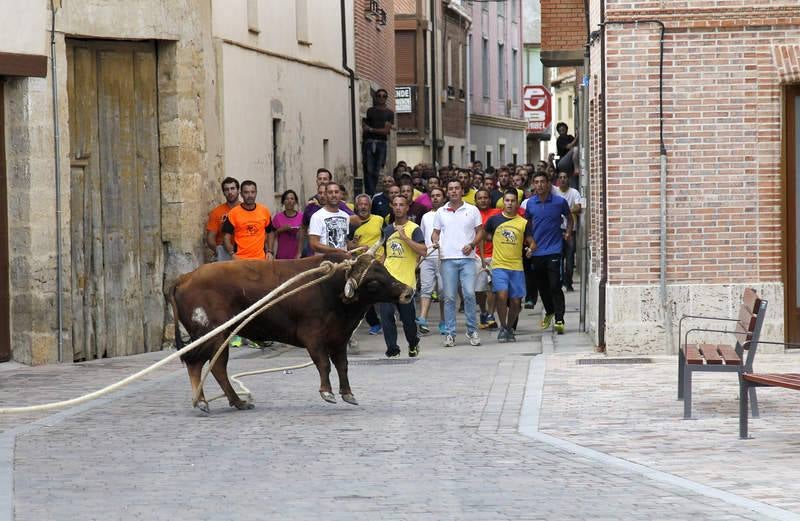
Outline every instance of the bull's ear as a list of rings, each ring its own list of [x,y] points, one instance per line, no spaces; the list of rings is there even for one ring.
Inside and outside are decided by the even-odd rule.
[[[355,295],[357,283],[353,278],[348,278],[345,285],[344,290],[344,296],[349,299],[352,299]]]

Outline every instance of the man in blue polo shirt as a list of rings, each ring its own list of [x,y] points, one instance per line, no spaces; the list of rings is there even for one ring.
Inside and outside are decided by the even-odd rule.
[[[534,174],[533,184],[534,194],[527,202],[525,209],[525,216],[530,222],[535,244],[532,263],[536,284],[544,306],[546,315],[541,322],[541,329],[548,329],[555,318],[555,329],[558,334],[563,334],[565,329],[564,320],[565,306],[564,295],[561,288],[560,272],[562,249],[562,241],[570,239],[573,224],[569,206],[565,199],[553,193],[548,176],[544,172]],[[567,229],[562,232],[561,225],[563,215],[567,221]]]

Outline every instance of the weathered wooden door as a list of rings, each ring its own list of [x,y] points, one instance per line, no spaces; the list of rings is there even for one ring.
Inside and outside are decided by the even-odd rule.
[[[164,300],[162,295],[163,249],[161,239],[158,129],[157,122],[156,53],[154,44],[118,42],[67,40],[71,179],[70,188],[72,279],[72,332],[74,361],[160,350],[163,330]]]
[[[8,221],[7,200],[7,178],[5,156],[5,138],[4,91],[3,78],[0,76],[0,362],[8,361],[10,357],[10,298]]]
[[[786,248],[785,285],[786,329],[788,342],[800,343],[800,86],[794,86],[786,89],[786,110],[784,140],[786,181],[786,213],[785,232]]]

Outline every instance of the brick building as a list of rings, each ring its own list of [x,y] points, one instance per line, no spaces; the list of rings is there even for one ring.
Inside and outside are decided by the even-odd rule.
[[[396,61],[397,92],[408,95],[407,111],[398,113],[398,158],[412,165],[420,162],[441,164],[450,163],[463,163],[466,153],[467,34],[471,20],[460,0],[432,1],[424,0],[397,0],[395,15]]]
[[[375,91],[381,88],[386,89],[389,94],[387,104],[394,111],[395,59],[395,37],[394,22],[395,0],[354,0],[355,71],[358,79],[358,102],[359,119],[365,117],[367,109],[373,105],[373,98]],[[390,171],[396,160],[396,132],[390,136],[387,152],[387,167]]]
[[[800,342],[800,300],[798,250],[798,102],[800,78],[800,7],[795,0],[718,0],[711,6],[705,0],[686,0],[668,8],[649,0],[590,0],[591,53],[590,58],[590,253],[588,328],[609,353],[674,353],[677,348],[677,319],[684,314],[733,315],[745,287],[755,287],[769,302],[765,332],[768,339]],[[543,2],[543,60],[569,52],[568,33],[545,30],[559,7],[580,1]],[[574,25],[562,20],[561,27]]]

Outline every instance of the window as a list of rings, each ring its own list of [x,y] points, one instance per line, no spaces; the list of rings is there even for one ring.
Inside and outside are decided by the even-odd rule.
[[[518,164],[518,155],[517,153],[513,153],[512,156],[512,163],[516,165]]]
[[[499,158],[498,158],[501,164],[505,164],[506,160],[505,155],[505,145],[503,144],[499,144]]]
[[[557,105],[558,119],[559,121],[563,120],[563,116],[562,105],[563,98],[559,97],[558,99],[557,97]]]
[[[488,46],[488,39],[483,37],[482,42],[482,90],[484,98],[489,98],[489,69]]]
[[[296,10],[296,38],[299,44],[309,45],[311,44],[308,24],[308,0],[295,0]]]
[[[464,88],[464,64],[463,57],[464,53],[463,44],[459,44],[458,49],[458,58],[457,81],[457,85],[460,91]],[[463,98],[463,95],[459,96]]]
[[[273,175],[273,191],[276,193],[281,192],[283,188],[283,166],[279,156],[281,148],[281,119],[272,119],[272,153]]]
[[[454,164],[454,146],[448,146],[448,165],[450,165]]]
[[[485,168],[492,165],[492,152],[489,150],[487,150],[486,153],[486,161],[484,165],[484,169]]]
[[[453,70],[454,68],[452,52],[452,40],[448,37],[446,44],[446,59],[445,63],[446,77],[446,87],[453,87]]]
[[[247,0],[247,22],[249,31],[256,34],[260,33],[260,29],[258,11],[258,0]]]
[[[417,79],[416,72],[416,31],[395,31],[395,53],[396,75],[396,83],[399,85],[411,85],[415,84]]]
[[[568,104],[567,108],[568,114],[568,118],[571,120],[573,117],[573,113],[574,105],[573,96],[569,94],[568,99]]]
[[[329,139],[323,139],[323,167],[326,168],[330,168],[329,164]]]
[[[519,93],[520,89],[519,80],[518,54],[518,50],[512,48],[512,60],[511,64],[512,84],[512,97],[514,105],[519,103]]]
[[[498,99],[505,99],[506,82],[505,75],[506,66],[504,52],[504,44],[498,44],[498,54],[497,58],[498,68]]]
[[[501,2],[497,2],[497,12],[498,16],[506,17],[505,16],[506,12],[505,5],[506,1],[499,1]]]
[[[476,150],[470,150],[470,161],[471,163],[475,163],[476,159]]]

